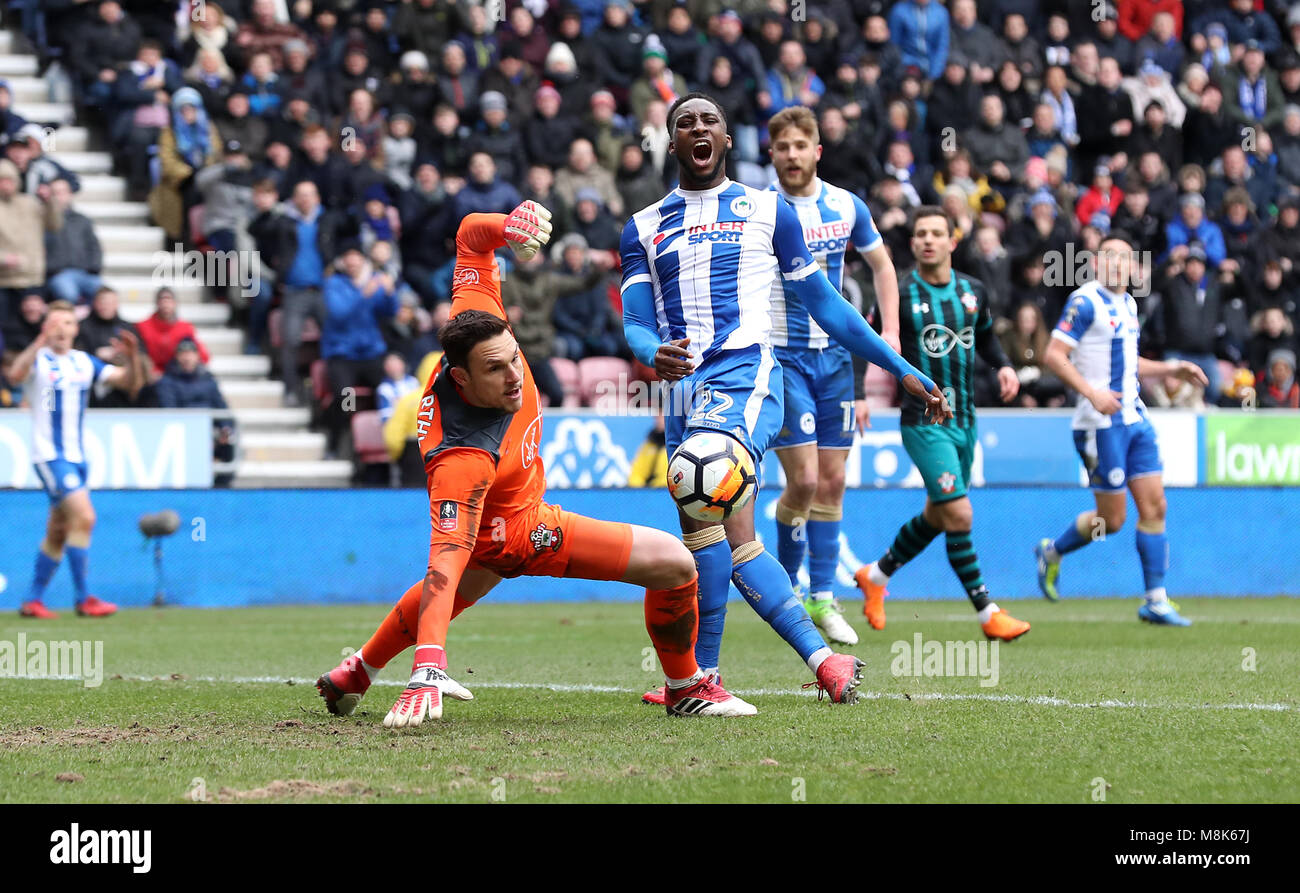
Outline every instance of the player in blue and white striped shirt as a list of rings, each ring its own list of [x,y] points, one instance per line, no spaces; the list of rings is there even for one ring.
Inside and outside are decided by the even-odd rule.
[[[865,401],[857,401],[852,358],[846,349],[832,342],[793,292],[776,282],[772,294],[775,351],[784,371],[785,409],[783,429],[773,444],[785,472],[786,486],[776,506],[778,556],[796,589],[805,554],[809,557],[809,588],[804,604],[811,617],[833,643],[857,644],[858,635],[843,617],[832,592],[839,559],[845,465],[856,427],[864,428],[869,415]],[[819,179],[815,171],[822,152],[816,118],[810,109],[799,106],[784,109],[769,121],[770,150],[779,181],[771,186],[795,208],[808,248],[833,286],[841,290],[847,250],[851,244],[871,267],[878,302],[886,320],[897,320],[898,284],[894,267],[865,202],[857,195]],[[897,328],[881,332],[894,349],[898,348]]]
[[[10,372],[16,380],[24,380],[23,395],[32,411],[32,457],[35,470],[51,501],[46,533],[37,555],[34,579],[27,602],[20,607],[20,615],[46,619],[57,616],[43,606],[42,597],[64,554],[68,557],[76,592],[76,611],[83,616],[105,616],[115,612],[117,607],[87,593],[88,547],[96,518],[87,487],[87,458],[84,440],[84,417],[92,387],[101,392],[114,387],[126,390],[134,397],[141,386],[138,342],[132,332],[124,330],[112,345],[125,355],[125,366],[112,366],[95,356],[72,348],[79,327],[73,306],[58,300],[50,305],[40,336],[14,359]]]
[[[952,415],[938,389],[880,339],[832,285],[808,251],[796,211],[774,192],[736,184],[725,177],[725,153],[730,147],[724,109],[707,95],[689,94],[675,102],[669,112],[670,149],[679,161],[680,186],[663,199],[632,216],[621,239],[625,331],[634,355],[664,379],[697,396],[689,412],[668,412],[665,422],[666,446],[670,453],[695,430],[714,430],[737,438],[758,462],[784,422],[782,370],[771,349],[773,283],[782,280],[826,331],[839,342],[898,376],[907,390],[927,401],[927,413],[942,421]],[[798,601],[779,562],[756,541],[753,499],[719,526],[680,515],[684,538],[699,567],[699,631],[695,658],[705,674],[716,674],[729,581],[734,581],[748,603],[797,651],[835,702],[852,699],[862,663],[849,655],[834,655]],[[667,702],[694,680],[668,680]]]
[[[1101,533],[1116,533],[1123,525],[1126,513],[1126,487],[1132,493],[1139,515],[1136,538],[1146,589],[1146,600],[1138,613],[1141,620],[1163,625],[1184,626],[1190,625],[1167,600],[1164,580],[1168,565],[1162,463],[1154,430],[1139,395],[1140,376],[1175,376],[1206,386],[1206,375],[1195,364],[1181,360],[1155,361],[1138,356],[1139,323],[1135,299],[1127,292],[1135,251],[1124,236],[1112,234],[1102,242],[1095,260],[1096,278],[1071,293],[1043,363],[1079,395],[1073,423],[1075,446],[1088,472],[1097,508],[1080,514],[1058,539],[1043,538],[1036,548],[1040,588],[1048,599],[1056,602],[1060,557],[1089,544]]]

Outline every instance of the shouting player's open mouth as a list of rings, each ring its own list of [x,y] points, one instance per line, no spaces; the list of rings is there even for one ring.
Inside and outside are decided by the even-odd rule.
[[[692,161],[700,171],[707,171],[712,168],[714,152],[713,141],[706,137],[698,139],[693,143],[691,155]]]

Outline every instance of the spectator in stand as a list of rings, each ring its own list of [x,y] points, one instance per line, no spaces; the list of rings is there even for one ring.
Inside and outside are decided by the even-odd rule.
[[[1183,3],[1179,0],[1118,0],[1118,28],[1131,41],[1136,42],[1153,28],[1156,19],[1162,14],[1170,15],[1175,35],[1181,35],[1183,22]]]
[[[1276,22],[1266,13],[1256,13],[1254,0],[1229,0],[1227,9],[1218,8],[1202,13],[1192,21],[1190,45],[1195,53],[1202,53],[1206,48],[1206,32],[1216,24],[1224,27],[1227,40],[1232,45],[1245,44],[1252,40],[1258,43],[1264,53],[1274,53],[1281,47],[1281,36]]]
[[[67,180],[57,179],[48,184],[49,202],[57,208],[62,218],[61,226],[45,233],[47,288],[53,299],[63,300],[75,305],[89,301],[101,287],[102,252],[100,243],[90,219],[72,209],[72,188]]]
[[[288,406],[300,406],[302,381],[297,372],[297,357],[305,319],[310,315],[323,325],[324,307],[322,300],[326,259],[334,257],[343,238],[355,235],[353,224],[340,213],[322,207],[318,190],[309,179],[295,185],[292,201],[277,209],[264,210],[251,222],[249,228],[265,261],[271,266],[281,287],[281,370],[285,385],[285,401]]]
[[[552,212],[552,241],[556,240],[570,230],[573,224],[572,205],[560,196],[555,190],[555,176],[551,168],[544,164],[534,163],[528,169],[523,198],[537,202]],[[655,201],[662,197],[662,187]]]
[[[990,223],[977,226],[963,269],[967,269],[986,286],[988,293],[988,305],[994,317],[1005,317],[1010,311],[1011,289],[1011,264],[1010,255],[1003,246],[998,228]]]
[[[515,129],[522,132],[530,116],[529,111],[533,104],[534,96],[540,85],[540,79],[537,73],[544,61],[547,44],[543,42],[541,59],[534,63],[530,59],[526,62],[527,52],[514,40],[507,40],[501,44],[496,65],[482,74],[479,85],[484,92],[491,91],[499,93],[505,97],[510,121]],[[512,19],[519,10],[525,15],[532,16],[525,7],[516,7],[511,13]],[[540,27],[535,27],[532,33],[539,36],[543,33]]]
[[[1189,243],[1194,241],[1200,243],[1211,266],[1217,269],[1227,258],[1226,247],[1221,229],[1214,223],[1205,218],[1205,199],[1199,192],[1188,192],[1179,199],[1180,216],[1166,225],[1166,241],[1171,257],[1179,258]]]
[[[949,56],[942,78],[934,82],[927,107],[927,119],[932,151],[936,157],[941,153],[946,154],[943,137],[945,133],[968,131],[977,124],[982,91],[980,85],[968,76],[968,60],[962,51],[954,50]]]
[[[160,179],[149,195],[149,205],[155,222],[161,226],[169,239],[179,242],[186,228],[186,213],[198,198],[193,179],[195,173],[209,164],[221,160],[221,142],[217,127],[209,121],[198,92],[192,88],[186,87],[178,91],[172,98],[172,124],[161,131],[158,154],[161,170]]]
[[[439,101],[451,106],[464,118],[471,118],[477,115],[479,96],[479,78],[477,73],[468,67],[465,49],[459,42],[453,41],[446,44],[442,49],[440,70],[437,81]]]
[[[222,105],[236,87],[237,77],[220,50],[214,49],[205,49],[200,51],[194,63],[183,72],[185,83],[199,91],[206,107],[216,108]],[[167,104],[159,101],[160,97],[154,93],[144,93],[140,100],[148,105],[161,108],[165,124]]]
[[[551,40],[545,29],[527,6],[521,4],[510,9],[505,30],[506,37],[499,46],[498,60],[504,60],[508,56],[525,64],[535,73],[543,68]],[[691,30],[695,34],[692,23]]]
[[[249,97],[245,89],[241,87],[231,90],[224,102],[224,113],[217,121],[217,127],[223,143],[238,142],[244,149],[250,160],[264,156],[270,130],[265,119],[252,115]]]
[[[207,166],[195,174],[195,183],[204,205],[203,222],[207,243],[217,252],[233,252],[239,247],[239,234],[245,232],[253,214],[252,189],[254,181],[252,162],[246,149],[239,141],[231,139],[225,143],[222,160]]]
[[[735,72],[731,58],[724,54],[716,55],[709,67],[708,80],[702,89],[717,100],[727,111],[728,132],[733,138],[734,156],[737,162],[756,163],[760,162],[760,138],[757,126],[758,114],[756,104],[751,92],[745,90],[735,78]],[[649,124],[656,109],[667,109],[662,100],[650,100],[640,118]]]
[[[1132,73],[1134,69],[1133,43],[1118,30],[1118,11],[1113,4],[1105,2],[1103,18],[1095,23],[1095,32],[1093,39],[1101,56],[1115,58],[1121,71],[1125,73]]]
[[[1141,397],[1148,405],[1159,408],[1170,408],[1202,411],[1206,405],[1204,397],[1208,390],[1177,376],[1163,376],[1156,380],[1141,382]]]
[[[942,75],[949,49],[950,25],[948,12],[942,5],[934,0],[901,0],[890,9],[888,25],[890,35],[901,51],[903,66],[919,65],[925,80],[936,80]]]
[[[607,211],[598,192],[589,186],[578,190],[572,231],[582,235],[593,250],[606,251],[617,254],[619,249],[622,229],[615,218]]]
[[[616,317],[608,296],[604,273],[612,267],[615,257],[611,252],[592,250],[583,236],[576,232],[563,237],[551,250],[552,261],[559,274],[581,279],[591,285],[555,303],[552,316],[555,333],[555,355],[577,361],[589,356],[627,356],[629,352],[623,335],[621,319]]]
[[[1150,31],[1138,39],[1134,55],[1139,59],[1152,59],[1172,78],[1176,78],[1182,69],[1186,52],[1180,37],[1182,16],[1182,0],[1159,0],[1174,8],[1172,10],[1157,12],[1152,20]],[[1121,16],[1124,7],[1122,3]]]
[[[1263,309],[1256,314],[1251,327],[1253,333],[1247,345],[1247,365],[1257,379],[1263,379],[1267,373],[1270,355],[1279,350],[1296,350],[1295,326],[1279,306],[1270,306]]]
[[[435,339],[432,330],[432,317],[419,306],[419,300],[414,291],[404,285],[399,287],[399,295],[396,312],[391,318],[383,321],[382,326],[383,335],[389,351],[400,354],[409,366],[416,367],[424,357],[435,349]]]
[[[328,379],[333,398],[326,415],[327,439],[327,456],[336,457],[341,436],[348,424],[348,408],[345,404],[343,389],[363,385],[375,388],[383,381],[383,357],[387,350],[381,328],[381,321],[397,312],[396,285],[387,275],[374,271],[357,242],[344,243],[333,274],[326,281],[324,291],[325,318],[322,322],[321,355],[327,364]]]
[[[1208,273],[1206,249],[1200,243],[1193,243],[1184,248],[1167,270],[1168,281],[1162,291],[1163,343],[1165,358],[1190,361],[1202,369],[1210,382],[1206,389],[1211,393],[1218,393],[1220,378],[1215,354],[1217,337],[1222,331],[1222,298],[1220,285],[1216,277]]]
[[[103,106],[110,97],[119,75],[118,66],[126,60],[134,57],[141,38],[141,31],[137,23],[124,12],[119,0],[101,0],[96,9],[69,40],[69,50],[63,55],[70,69],[81,100],[92,106]]]
[[[615,185],[613,175],[597,164],[593,146],[588,140],[580,138],[574,140],[569,147],[566,165],[555,176],[555,190],[569,205],[576,205],[578,191],[584,188],[595,190],[604,206],[608,208],[611,214],[621,217],[624,212],[622,200]]]
[[[1265,408],[1300,409],[1300,385],[1296,378],[1296,355],[1294,351],[1283,349],[1271,351],[1268,357],[1267,374],[1259,381],[1258,396],[1259,405]]]
[[[858,135],[850,130],[841,108],[835,107],[826,107],[821,109],[819,117],[819,131],[822,148],[822,156],[818,164],[818,173],[821,178],[860,196],[865,195],[871,183],[884,174],[880,165]]]
[[[815,109],[827,89],[819,76],[808,66],[804,49],[797,41],[788,40],[781,43],[777,64],[767,71],[767,94],[770,100],[765,103],[760,101],[758,105],[764,121],[787,107],[799,105]]]
[[[153,377],[158,376],[165,370],[174,357],[177,347],[182,340],[191,339],[196,343],[203,363],[208,363],[210,359],[208,351],[199,340],[192,323],[178,318],[178,303],[174,290],[165,286],[158,289],[155,298],[156,312],[136,326],[141,340],[153,364]]]
[[[770,96],[767,92],[766,66],[753,43],[744,37],[744,27],[740,15],[733,9],[725,9],[717,16],[716,29],[707,47],[699,53],[694,79],[694,83],[701,84],[708,82],[713,61],[719,55],[726,56],[731,62],[733,79],[746,91],[754,95],[757,108],[763,108],[770,103]]]
[[[1152,102],[1158,102],[1164,115],[1162,124],[1166,123],[1176,131],[1181,129],[1184,123],[1187,109],[1168,73],[1152,58],[1141,61],[1136,77],[1123,78],[1122,85],[1130,97],[1134,111],[1145,113]]]
[[[1065,389],[1063,384],[1043,363],[1051,338],[1041,308],[1036,303],[1022,303],[1016,308],[1011,325],[1003,325],[999,339],[1005,352],[1015,370],[1021,386],[1013,405],[1027,408],[1063,406],[1065,402]]]
[[[430,62],[424,54],[418,51],[412,50],[403,54],[400,59],[400,74],[399,79],[392,92],[391,100],[393,108],[407,111],[418,121],[430,121],[438,97],[437,84],[430,72]]]
[[[580,130],[582,136],[591,142],[595,150],[598,164],[614,173],[619,167],[622,146],[632,135],[632,128],[627,117],[617,114],[615,98],[610,91],[602,90],[592,94],[591,109]]]
[[[206,367],[200,347],[193,339],[185,338],[177,344],[174,358],[154,386],[154,392],[158,405],[165,409],[197,409],[228,410],[228,406],[215,378]],[[234,420],[227,415],[213,419],[214,459],[218,462],[231,462],[234,458]]]
[[[468,214],[477,212],[492,213],[507,213],[519,204],[521,200],[518,190],[511,184],[498,178],[496,163],[490,154],[481,150],[473,153],[469,160],[469,179],[453,200],[454,216],[458,221]]]
[[[412,188],[412,171],[418,152],[418,146],[413,136],[415,123],[412,115],[403,110],[397,110],[388,118],[388,129],[382,140],[379,153],[384,165],[383,173],[389,182],[403,193]]]
[[[1005,120],[1003,100],[996,94],[985,94],[980,105],[980,121],[976,126],[962,135],[962,141],[969,150],[976,168],[987,173],[989,184],[1006,198],[1014,194],[1024,174],[1025,165],[1029,158],[1028,146],[1020,129]]]
[[[4,349],[12,353],[18,353],[26,349],[40,334],[47,311],[47,304],[39,290],[31,290],[24,294],[15,302],[16,314],[7,319],[2,325]],[[21,386],[22,382],[10,382],[14,385]]]
[[[684,4],[674,4],[668,8],[664,28],[657,29],[667,53],[668,67],[692,80],[700,69],[700,58],[705,52],[708,42],[704,31],[696,28],[691,18],[691,13]]]
[[[654,34],[647,36],[642,51],[642,70],[639,77],[631,84],[629,91],[629,103],[633,116],[643,120],[647,103],[654,97],[670,104],[678,97],[686,94],[690,90],[682,74],[667,68],[667,50]]]
[[[663,194],[662,179],[647,165],[645,153],[637,142],[629,141],[623,145],[620,155],[620,163],[615,178],[615,183],[626,211],[632,214],[660,200]]]
[[[1031,36],[1024,15],[1012,12],[1004,17],[999,49],[1003,56],[998,75],[999,80],[1005,82],[1008,77],[1006,70],[1007,63],[1011,64],[1022,78],[1036,83],[1041,79],[1044,68],[1044,54],[1037,41]],[[1013,120],[1028,116],[1015,115]]]
[[[278,116],[285,101],[284,88],[274,65],[272,54],[268,52],[257,52],[252,55],[247,72],[238,84],[248,94],[251,114],[270,120]]]
[[[1239,124],[1245,126],[1260,126],[1270,130],[1280,123],[1286,101],[1276,74],[1266,68],[1265,50],[1257,40],[1247,42],[1244,54],[1235,66],[1221,68],[1214,74],[1223,94],[1228,113]]]
[[[1247,191],[1255,208],[1264,209],[1272,204],[1276,188],[1276,180],[1271,168],[1263,167],[1252,167],[1240,146],[1232,145],[1223,150],[1220,162],[1220,172],[1210,177],[1205,188],[1206,206],[1217,214],[1221,211],[1226,194],[1235,187]]]
[[[402,235],[400,245],[403,262],[403,277],[418,293],[425,308],[432,310],[440,298],[435,284],[435,273],[449,262],[450,255],[446,243],[452,230],[451,217],[454,205],[453,196],[434,163],[427,159],[420,159],[415,166],[415,178],[411,189],[399,197],[398,206]]]
[[[376,402],[381,421],[385,423],[392,417],[400,400],[407,394],[421,388],[421,382],[408,372],[407,361],[400,352],[391,351],[383,356],[383,379],[376,390]]]
[[[969,82],[978,85],[989,84],[994,78],[994,74],[1003,56],[998,45],[998,38],[992,29],[977,20],[976,0],[954,0],[951,4],[951,21],[950,48],[945,70],[945,76],[953,66],[954,57],[969,64],[960,66],[964,76],[969,70]],[[954,123],[960,130],[965,128]]]
[[[498,174],[502,180],[512,184],[521,181],[527,165],[522,134],[511,125],[508,119],[508,108],[505,96],[495,91],[487,91],[480,96],[481,122],[466,144],[471,153],[481,151],[490,154],[497,165]]]
[[[284,47],[290,40],[306,38],[304,34],[297,26],[277,20],[276,0],[253,0],[249,17],[239,26],[234,42],[236,47],[250,59],[256,54],[264,52],[269,54],[274,68],[279,69],[284,66]]]
[[[560,117],[561,99],[559,91],[549,84],[544,84],[537,91],[534,98],[535,111],[525,127],[524,140],[528,156],[533,164],[544,164],[554,169],[561,167],[566,161],[570,146],[578,132],[578,122],[571,117]]]
[[[1076,170],[1092,170],[1101,156],[1115,158],[1123,153],[1126,160],[1131,135],[1135,127],[1135,117],[1131,97],[1122,87],[1122,76],[1119,64],[1114,57],[1103,57],[1099,63],[1096,85],[1084,90],[1076,106],[1079,124],[1080,142],[1078,147],[1079,162],[1085,166]]]
[[[1108,159],[1102,158],[1098,162],[1094,170],[1091,187],[1078,200],[1075,211],[1080,226],[1087,225],[1098,211],[1102,211],[1112,218],[1118,211],[1124,196],[1123,191],[1115,185]]]
[[[549,362],[554,353],[555,339],[553,313],[556,301],[592,288],[605,274],[594,266],[585,275],[577,277],[551,269],[544,253],[540,252],[529,260],[520,262],[502,281],[502,299],[517,342],[534,375],[538,388],[552,407],[563,403],[564,391]]]
[[[1165,234],[1163,222],[1150,211],[1150,192],[1140,177],[1130,176],[1122,203],[1111,219],[1113,228],[1129,235],[1138,251],[1147,252],[1153,257],[1162,256],[1165,249]]]
[[[0,324],[9,317],[11,303],[16,304],[19,297],[31,290],[38,290],[45,284],[46,276],[45,232],[57,232],[63,225],[62,209],[54,202],[47,200],[49,188],[44,189],[44,195],[26,195],[19,192],[20,176],[17,167],[8,159],[0,159]]]
[[[594,53],[593,45],[586,41],[573,45],[561,42],[553,44],[548,53],[542,76],[544,85],[548,83],[556,89],[561,98],[560,115],[577,121],[589,106],[590,97],[596,90],[589,77],[584,77],[584,72],[594,72],[598,63],[595,59],[580,59],[574,52]]]
[[[627,103],[629,90],[642,71],[642,49],[648,45],[646,30],[631,20],[633,10],[631,0],[608,0],[603,5],[603,21],[588,37],[595,50],[597,79],[623,103]],[[662,50],[656,38],[654,43]]]
[[[451,38],[459,28],[459,18],[456,5],[438,0],[414,0],[397,4],[392,25],[393,32],[397,35],[403,49],[420,51],[432,58],[447,40]]]

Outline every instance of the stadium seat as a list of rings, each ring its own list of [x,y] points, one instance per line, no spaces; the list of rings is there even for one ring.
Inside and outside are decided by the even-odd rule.
[[[351,427],[354,453],[357,461],[361,464],[388,464],[390,459],[383,435],[383,428],[379,413],[373,409],[352,414]]]
[[[187,213],[187,217],[190,233],[190,240],[197,250],[205,251],[209,248],[205,236],[205,205],[201,203],[191,207]]]
[[[593,406],[598,397],[606,401],[621,393],[625,393],[628,385],[632,380],[632,367],[627,361],[614,357],[588,357],[578,362],[579,380],[579,391],[583,405]],[[605,382],[613,385],[612,390]]]
[[[562,387],[565,395],[562,406],[568,408],[580,406],[580,374],[578,364],[569,359],[553,357],[549,361],[551,367]]]

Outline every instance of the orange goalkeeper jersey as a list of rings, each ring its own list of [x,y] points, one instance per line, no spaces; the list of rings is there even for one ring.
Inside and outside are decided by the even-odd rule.
[[[512,516],[539,505],[545,492],[545,475],[539,452],[542,424],[539,394],[527,360],[523,362],[523,407],[515,414],[468,404],[440,361],[425,388],[417,418],[417,434],[428,477],[435,554],[439,542],[474,550],[479,539],[488,544]],[[452,315],[471,308],[505,318],[494,251],[505,244],[503,230],[504,214],[470,214],[461,222],[456,239],[457,260],[453,280]]]

